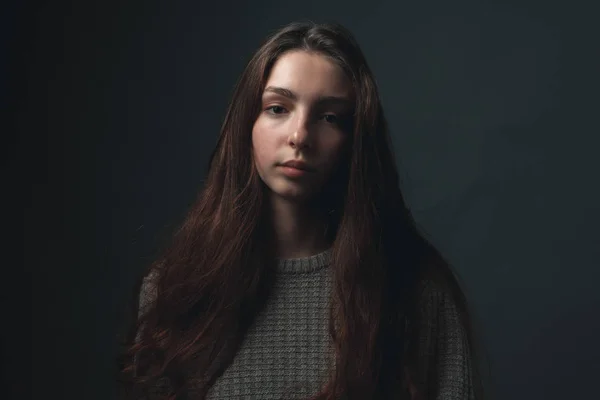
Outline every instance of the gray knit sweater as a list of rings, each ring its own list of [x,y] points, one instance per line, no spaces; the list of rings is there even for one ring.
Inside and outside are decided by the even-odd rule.
[[[310,257],[278,261],[275,286],[266,306],[253,323],[233,361],[208,392],[207,400],[251,399],[261,400],[276,399],[305,399],[317,393],[326,382],[333,364],[333,348],[328,334],[329,304],[332,282],[329,266],[330,250]],[[458,311],[448,293],[432,282],[427,281],[423,286],[419,300],[417,366],[417,375],[413,379],[426,387],[437,387],[436,393],[427,397],[438,400],[466,400],[472,398],[471,375],[471,364],[465,332],[459,321]],[[147,279],[142,288],[140,299],[141,311],[153,297],[152,285]]]

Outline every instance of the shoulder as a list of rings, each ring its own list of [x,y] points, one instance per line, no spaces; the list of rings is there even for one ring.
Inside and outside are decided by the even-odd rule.
[[[437,255],[431,257],[427,257],[423,262],[419,276],[416,282],[416,303],[422,308],[437,305],[445,305],[447,309],[452,309],[458,312],[465,310],[467,305],[465,296],[455,273],[447,262]]]
[[[432,280],[424,280],[419,283],[419,290],[417,293],[415,315],[421,329],[422,334],[431,329],[438,333],[444,333],[438,329],[445,328],[443,329],[461,330],[463,326],[464,312],[464,305],[459,299],[460,297],[452,290],[448,286]]]

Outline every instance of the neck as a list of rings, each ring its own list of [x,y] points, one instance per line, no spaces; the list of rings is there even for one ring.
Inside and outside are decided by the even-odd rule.
[[[324,219],[316,208],[303,204],[289,201],[280,197],[273,197],[271,200],[271,218],[274,236],[274,244],[277,257],[285,259],[305,257],[313,255],[326,250],[330,244],[326,240]]]

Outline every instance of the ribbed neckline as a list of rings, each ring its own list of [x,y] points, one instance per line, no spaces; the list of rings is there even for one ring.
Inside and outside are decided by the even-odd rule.
[[[281,273],[295,274],[304,273],[310,273],[328,266],[331,260],[331,249],[329,249],[314,255],[306,257],[287,259],[277,259],[277,271]]]

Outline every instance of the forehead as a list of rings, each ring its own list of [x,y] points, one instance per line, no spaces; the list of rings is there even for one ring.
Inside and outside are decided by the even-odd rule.
[[[301,51],[294,51],[283,54],[275,63],[267,80],[265,87],[273,86],[286,88],[298,94],[299,97],[309,99],[313,97],[328,96],[343,97],[352,98],[352,86],[350,81],[341,68],[323,55]]]

